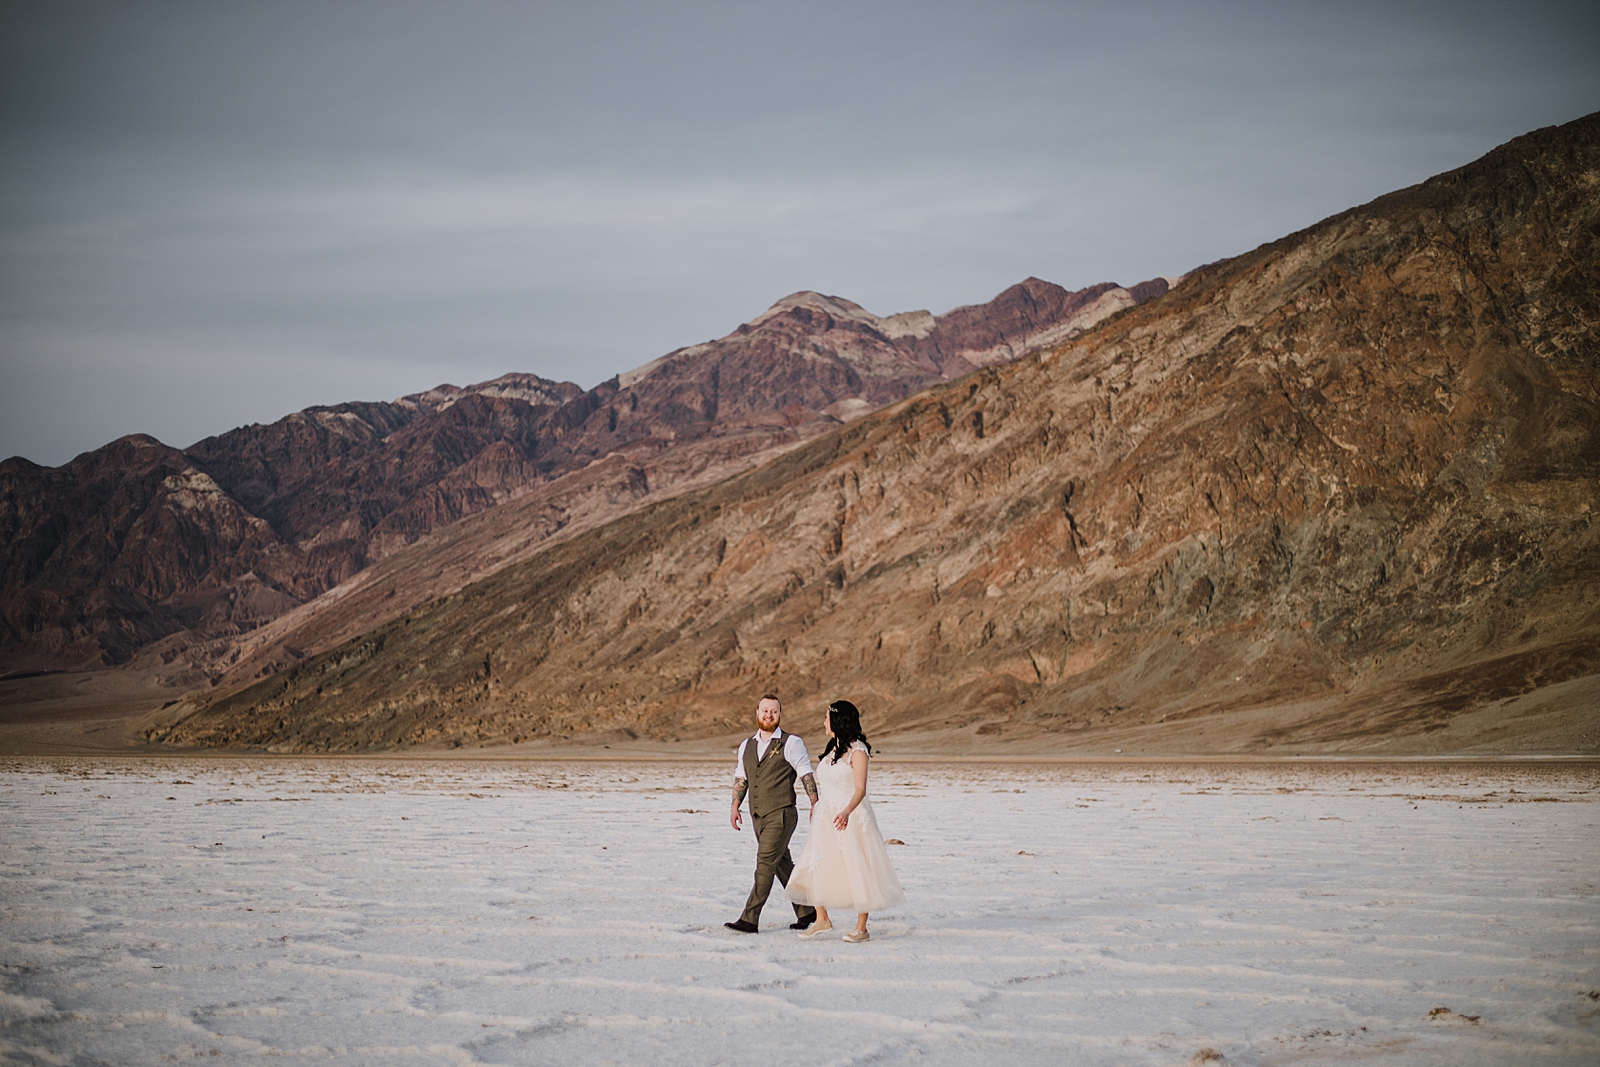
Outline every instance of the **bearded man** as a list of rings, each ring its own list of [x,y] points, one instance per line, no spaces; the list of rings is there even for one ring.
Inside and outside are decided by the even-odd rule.
[[[798,823],[795,787],[797,777],[805,790],[814,813],[818,792],[804,740],[781,729],[782,704],[775,695],[765,694],[756,708],[757,732],[742,743],[737,752],[730,824],[734,830],[742,829],[741,806],[748,794],[751,818],[758,848],[754,883],[741,918],[724,926],[742,933],[758,933],[760,913],[769,896],[774,876],[786,887],[795,866],[787,848]],[[811,906],[795,905],[796,920],[790,929],[804,930],[812,924],[817,913]]]

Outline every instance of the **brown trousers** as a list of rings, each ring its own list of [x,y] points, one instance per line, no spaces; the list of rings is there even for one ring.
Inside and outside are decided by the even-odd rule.
[[[760,816],[752,816],[752,822],[758,845],[758,850],[754,884],[741,919],[753,925],[759,925],[759,916],[770,894],[774,876],[786,887],[795,866],[788,850],[788,844],[798,824],[797,808],[793,805],[789,805]],[[796,918],[803,921],[815,917],[815,908],[794,904]]]

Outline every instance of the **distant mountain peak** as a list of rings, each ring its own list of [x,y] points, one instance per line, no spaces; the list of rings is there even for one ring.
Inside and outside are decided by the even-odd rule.
[[[792,309],[804,307],[822,311],[837,320],[855,321],[873,327],[879,322],[879,318],[852,301],[841,297],[826,295],[811,290],[804,290],[789,295],[776,302],[764,312],[745,325],[753,328]]]
[[[935,327],[936,319],[928,310],[914,310],[883,317],[875,315],[854,302],[841,297],[824,295],[813,291],[802,291],[790,295],[776,302],[765,312],[746,325],[753,329],[775,317],[795,308],[810,308],[822,311],[837,321],[846,321],[858,323],[874,330],[891,340],[907,337],[920,338],[928,336]]]
[[[424,392],[412,394],[398,398],[393,403],[405,408],[438,411],[452,406],[465,396],[474,395],[522,400],[530,404],[559,406],[583,393],[582,387],[570,382],[558,382],[529,373],[515,372],[462,388],[446,382]]]
[[[590,390],[527,373],[511,373],[463,387],[447,383],[388,402],[353,402],[307,408],[267,424],[238,428],[178,450],[134,434],[54,470],[11,461],[0,469],[0,495],[16,502],[6,519],[20,535],[0,549],[0,573],[9,574],[8,599],[0,599],[0,664],[108,657],[117,663],[160,641],[163,667],[184,661],[209,671],[233,639],[272,617],[324,594],[460,520],[524,498],[530,501],[505,553],[519,555],[573,522],[625,510],[688,483],[705,484],[943,381],[1073,335],[1136,299],[1109,283],[1077,294],[1033,277],[990,300],[936,317],[924,309],[879,317],[849,299],[808,290],[792,293],[721,339],[681,348]],[[194,611],[197,594],[216,602],[245,571],[276,591],[245,615]],[[433,586],[419,582],[374,608],[382,616]],[[60,531],[97,528],[105,536],[70,539]],[[465,553],[468,574],[485,565],[476,551]],[[565,501],[553,511],[538,511],[549,498]]]

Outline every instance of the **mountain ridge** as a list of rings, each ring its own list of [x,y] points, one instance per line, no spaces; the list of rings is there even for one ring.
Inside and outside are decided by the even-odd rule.
[[[568,738],[718,736],[740,727],[752,693],[774,687],[799,704],[850,694],[888,733],[1072,751],[1126,744],[1210,751],[1453,751],[1546,736],[1565,751],[1600,751],[1595,678],[1600,672],[1600,350],[1600,271],[1600,117],[1510,141],[1477,161],[1192,274],[1164,300],[1131,308],[1066,344],[933,387],[716,485],[656,502],[416,609],[266,680],[185,700],[146,725],[150,742],[305,752],[555,742]],[[1559,690],[1567,705],[1536,708],[1526,697]]]
[[[817,307],[784,307],[720,339],[663,356],[674,374],[612,379],[591,390],[518,372],[462,388],[447,384],[389,402],[356,402],[308,408],[268,424],[243,426],[179,450],[140,436],[160,453],[161,464],[129,463],[134,453],[114,443],[51,469],[14,457],[0,466],[0,666],[9,671],[138,664],[194,685],[221,677],[237,663],[248,635],[453,524],[534,492],[563,502],[551,532],[619,508],[762,452],[789,446],[923,387],[943,373],[938,361],[908,351],[870,326],[880,319],[857,310],[839,322]],[[1016,306],[1016,286],[989,304],[957,309],[960,323],[986,323],[990,334],[1025,348],[1030,331],[1084,327],[1093,323],[1067,290],[1031,278],[1028,299],[1074,310],[1076,327]],[[582,479],[584,469],[618,454],[629,462],[621,485]],[[600,495],[587,503],[563,487],[573,476]],[[183,486],[202,478],[217,490],[197,497]],[[138,489],[117,494],[111,486],[132,477]]]

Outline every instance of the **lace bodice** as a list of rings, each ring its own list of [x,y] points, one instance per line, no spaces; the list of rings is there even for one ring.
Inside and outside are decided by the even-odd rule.
[[[820,804],[841,807],[847,804],[854,793],[855,783],[854,770],[850,762],[842,756],[835,761],[832,754],[827,758],[820,759],[813,768],[818,787]],[[866,747],[858,741],[852,744],[851,751],[867,752]]]

